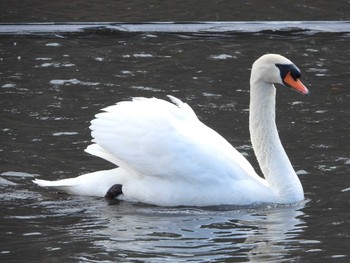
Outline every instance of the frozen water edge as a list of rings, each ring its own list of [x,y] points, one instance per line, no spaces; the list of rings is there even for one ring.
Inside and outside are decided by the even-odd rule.
[[[164,33],[252,33],[256,33],[265,31],[284,32],[291,32],[300,31],[308,33],[326,32],[339,33],[350,33],[350,21],[253,21],[228,21],[226,22],[192,22],[188,23],[168,22],[127,23],[109,22],[94,22],[72,23],[19,23],[15,24],[5,23],[0,24],[0,34],[22,35],[41,34],[68,33],[80,33],[85,32],[88,34],[95,33],[100,33],[110,34],[124,32],[141,32]]]

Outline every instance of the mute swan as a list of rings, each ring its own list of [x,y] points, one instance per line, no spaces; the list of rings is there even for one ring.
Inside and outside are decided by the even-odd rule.
[[[281,144],[275,122],[275,83],[290,87],[302,94],[308,94],[308,89],[300,82],[301,72],[288,58],[275,54],[267,54],[256,60],[252,67],[250,82],[250,108],[249,123],[252,145],[265,179],[258,176],[248,161],[220,135],[199,120],[189,105],[172,96],[168,96],[172,103],[157,98],[135,98],[131,101],[120,102],[104,109],[102,113],[97,114],[90,127],[94,143],[86,148],[86,152],[104,159],[118,166],[114,169],[90,173],[73,178],[56,181],[34,180],[34,183],[44,187],[52,187],[71,194],[97,196],[145,203],[162,206],[206,206],[227,204],[236,205],[247,205],[255,203],[291,203],[303,200],[304,195],[302,186]]]

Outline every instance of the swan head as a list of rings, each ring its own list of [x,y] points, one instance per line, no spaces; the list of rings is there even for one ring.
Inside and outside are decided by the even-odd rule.
[[[251,83],[257,81],[267,83],[276,84],[280,84],[288,87],[306,96],[309,92],[308,89],[304,86],[300,80],[301,72],[299,68],[292,62],[288,59],[280,55],[276,54],[267,54],[262,56],[254,62],[252,69],[251,76]]]

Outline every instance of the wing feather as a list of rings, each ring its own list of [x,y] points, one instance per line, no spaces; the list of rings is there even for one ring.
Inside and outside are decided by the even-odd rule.
[[[125,101],[103,109],[104,112],[97,114],[90,127],[92,131],[93,140],[98,146],[90,146],[87,151],[121,166],[126,165],[142,176],[152,176],[169,180],[182,180],[194,182],[205,180],[209,184],[211,180],[246,179],[247,174],[253,177],[258,177],[247,160],[222,137],[216,132],[200,122],[190,106],[174,97],[168,96],[173,103],[154,98],[136,98],[131,101]]]

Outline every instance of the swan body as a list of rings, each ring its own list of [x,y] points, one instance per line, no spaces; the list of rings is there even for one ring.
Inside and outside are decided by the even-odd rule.
[[[91,173],[68,179],[50,181],[35,179],[35,183],[41,186],[55,188],[71,194],[98,196],[104,196],[112,185],[120,185],[121,192],[115,197],[119,199],[162,206],[206,206],[227,204],[238,205],[246,205],[263,202],[272,203],[291,203],[303,200],[304,195],[302,186],[280,142],[275,122],[275,82],[290,87],[305,95],[309,92],[300,81],[300,71],[291,61],[279,55],[267,54],[258,59],[253,65],[250,82],[250,129],[252,145],[265,179],[261,178],[245,158],[219,134],[201,122],[189,105],[172,96],[168,96],[172,102],[154,98],[135,98],[131,101],[123,101],[102,110],[91,123],[93,142],[85,151],[117,165],[115,169]]]

